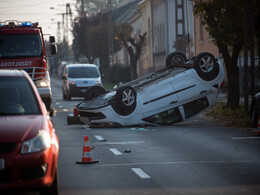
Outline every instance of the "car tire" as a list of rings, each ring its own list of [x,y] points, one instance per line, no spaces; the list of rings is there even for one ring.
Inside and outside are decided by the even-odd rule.
[[[166,59],[166,67],[168,67],[172,65],[174,66],[175,63],[185,63],[187,60],[186,55],[181,52],[173,52],[169,54]]]
[[[84,99],[85,101],[92,100],[94,98],[106,93],[106,91],[103,87],[99,86],[92,86],[88,88],[85,95],[85,99]]]
[[[257,106],[256,102],[253,106],[252,113],[251,121],[252,125],[252,128],[258,128],[258,124],[259,110],[257,107]]]
[[[215,58],[212,54],[207,52],[204,52],[197,55],[194,60],[194,67],[199,76],[204,80],[209,81],[210,81],[216,78],[219,72],[219,67],[218,63],[217,63]]]
[[[136,93],[134,89],[132,87],[128,86],[122,86],[117,89],[116,96],[117,106],[119,111],[121,115],[128,115],[132,113],[135,110],[136,106]]]
[[[53,182],[51,186],[40,190],[40,195],[59,195],[58,184],[58,176],[57,171],[56,169],[55,176]]]

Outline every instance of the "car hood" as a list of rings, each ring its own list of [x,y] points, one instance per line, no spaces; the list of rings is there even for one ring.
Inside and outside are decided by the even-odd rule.
[[[34,116],[28,115],[29,116],[22,115],[24,116],[0,116],[0,142],[21,142],[25,140],[31,139],[37,135],[39,130],[44,128],[47,124],[43,121],[46,121],[45,116],[41,115]]]
[[[91,100],[81,102],[75,107],[79,110],[91,110],[101,108],[106,106],[109,105],[111,100],[112,100],[113,96],[115,96],[116,92],[117,91],[113,91],[109,92],[105,94],[99,96]]]

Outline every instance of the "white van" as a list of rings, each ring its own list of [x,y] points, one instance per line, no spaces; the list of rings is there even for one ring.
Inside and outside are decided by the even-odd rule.
[[[91,64],[69,64],[64,67],[63,75],[62,79],[63,79],[62,89],[63,93],[63,99],[66,100],[71,100],[71,97],[84,97],[86,92],[88,88],[95,85],[100,86],[104,86],[102,85],[101,76],[97,65]]]

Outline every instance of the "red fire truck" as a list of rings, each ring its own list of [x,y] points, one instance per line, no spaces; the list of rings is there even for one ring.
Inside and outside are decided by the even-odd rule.
[[[38,23],[25,22],[11,21],[6,21],[0,24],[0,69],[22,69],[26,71],[30,76],[35,84],[42,99],[46,106],[46,107],[50,112],[52,97],[50,82],[50,78],[48,70],[47,58],[46,49],[44,43],[42,28],[38,26]],[[57,54],[57,47],[55,44],[55,36],[49,36],[50,50],[50,54]]]

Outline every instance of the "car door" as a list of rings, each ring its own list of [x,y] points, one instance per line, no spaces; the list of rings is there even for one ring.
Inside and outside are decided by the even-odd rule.
[[[185,103],[199,98],[205,96],[209,91],[209,86],[205,84],[204,84],[195,78],[190,76],[185,76],[173,81],[172,80],[172,84],[175,90],[176,90],[176,94],[179,102],[179,104]]]
[[[142,113],[144,117],[147,117],[161,112],[169,109],[170,108],[175,106],[178,101],[177,102],[177,97],[175,93],[175,90],[172,85],[171,82],[167,81],[160,81],[158,82],[153,84],[147,87],[142,91],[141,95]]]

